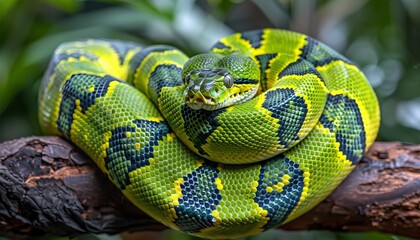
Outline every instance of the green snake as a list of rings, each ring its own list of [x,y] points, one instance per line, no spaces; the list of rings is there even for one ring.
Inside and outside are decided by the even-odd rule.
[[[211,238],[235,238],[256,234],[290,221],[308,211],[326,197],[349,173],[375,139],[379,126],[379,108],[376,96],[362,72],[347,59],[322,43],[306,35],[284,30],[264,29],[234,34],[221,39],[210,51],[190,58],[174,47],[162,45],[141,47],[133,43],[105,40],[83,40],[64,43],[56,49],[42,82],[39,97],[39,120],[44,133],[61,135],[79,146],[136,206],[166,226],[197,236]]]

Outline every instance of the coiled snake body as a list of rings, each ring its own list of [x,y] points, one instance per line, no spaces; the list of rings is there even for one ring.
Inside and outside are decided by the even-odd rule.
[[[312,208],[327,196],[353,168],[375,139],[379,125],[379,109],[376,97],[361,71],[346,59],[323,44],[305,35],[276,29],[264,29],[235,34],[222,39],[213,47],[210,53],[199,55],[190,59],[180,51],[170,46],[154,46],[143,48],[131,43],[101,40],[76,41],[63,44],[56,50],[41,85],[39,101],[39,115],[41,126],[46,133],[60,135],[70,140],[86,152],[134,204],[154,218],[168,226],[198,236],[212,238],[232,238],[256,234],[292,220]]]

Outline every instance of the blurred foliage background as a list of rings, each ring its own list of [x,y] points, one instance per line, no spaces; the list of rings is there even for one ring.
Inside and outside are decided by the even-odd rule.
[[[266,27],[284,28],[308,34],[328,44],[355,62],[365,73],[377,93],[382,108],[382,122],[378,140],[420,143],[420,0],[266,0],[262,1],[222,0],[159,0],[153,1],[117,0],[0,0],[0,141],[41,133],[37,121],[37,95],[40,81],[54,49],[62,42],[83,38],[112,38],[137,42],[146,45],[160,43],[176,46],[188,54],[193,55],[205,51],[220,38],[234,32]],[[277,230],[269,232],[264,238],[249,238],[253,239],[273,239],[281,236],[285,239],[316,239],[324,232],[310,233],[297,233],[290,238],[290,233],[283,233]],[[370,233],[356,236],[361,239],[397,239],[393,236]],[[347,239],[355,236],[328,232],[321,236],[326,239]],[[176,233],[167,233],[161,236],[171,236]]]

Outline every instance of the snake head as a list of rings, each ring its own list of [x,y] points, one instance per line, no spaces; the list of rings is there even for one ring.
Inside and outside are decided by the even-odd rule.
[[[232,76],[227,69],[219,68],[207,69],[209,68],[201,68],[191,72],[185,77],[185,81],[187,85],[184,93],[185,99],[185,103],[190,107],[195,110],[204,109],[209,111],[218,109],[226,106],[227,101],[230,95],[230,90],[234,84],[234,80]]]
[[[212,111],[246,101],[252,98],[257,92],[259,85],[259,69],[250,58],[238,55],[229,55],[225,56],[220,54],[212,53],[206,53],[191,58],[185,65],[183,71],[183,78],[186,86],[184,93],[185,103],[191,108],[195,110],[202,109]]]

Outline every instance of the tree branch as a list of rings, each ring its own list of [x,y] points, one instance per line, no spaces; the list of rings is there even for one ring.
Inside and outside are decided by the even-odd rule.
[[[166,228],[132,205],[107,178],[88,158],[71,144],[57,137],[29,137],[0,143],[0,231],[3,236],[14,237],[41,235],[45,233],[69,236],[73,236],[84,233],[106,233],[113,234],[128,231],[160,230]],[[420,145],[408,145],[396,142],[392,143],[376,142],[352,173],[336,190],[332,195],[307,214],[281,227],[288,230],[318,229],[340,231],[379,231],[412,237],[420,237]]]

